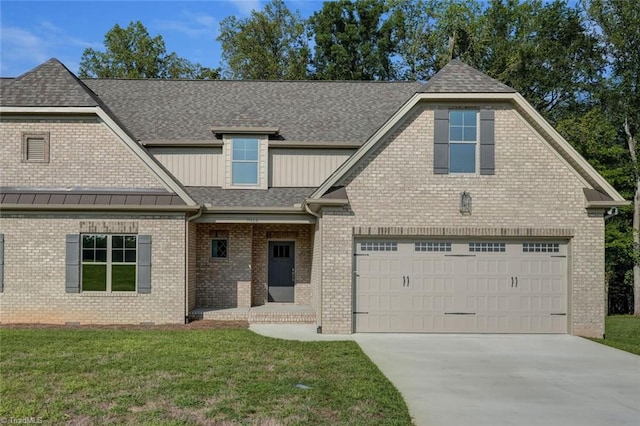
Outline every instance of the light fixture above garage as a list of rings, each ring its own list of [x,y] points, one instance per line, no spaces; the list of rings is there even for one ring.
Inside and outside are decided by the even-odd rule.
[[[460,202],[460,210],[461,214],[466,215],[471,215],[472,209],[472,199],[470,193],[466,191],[465,192],[461,193]]]

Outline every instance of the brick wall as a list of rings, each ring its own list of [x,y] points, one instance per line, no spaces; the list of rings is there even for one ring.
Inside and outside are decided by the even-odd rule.
[[[203,224],[197,224],[197,250],[196,306],[201,307],[210,307],[220,309],[232,308],[237,307],[239,282],[246,281],[251,281],[252,225],[248,224],[229,225]],[[211,258],[211,240],[214,236],[216,231],[228,239],[228,258]],[[241,289],[246,287],[240,286]]]
[[[35,187],[50,187],[54,188],[67,187],[119,188],[161,188],[162,184],[158,180],[124,143],[96,118],[92,119],[28,120],[13,120],[3,117],[0,123],[0,180],[2,186]],[[50,161],[46,163],[22,163],[22,132],[35,133],[50,132]]]
[[[188,256],[187,260],[188,264],[188,309],[190,311],[196,307],[197,285],[197,249],[198,245],[197,236],[197,224],[191,222],[187,224],[188,230]]]
[[[583,183],[547,145],[527,126],[519,115],[507,106],[495,108],[496,168],[495,175],[472,176],[450,175],[434,175],[433,170],[433,108],[422,104],[411,113],[403,124],[374,151],[345,181],[350,202],[349,209],[323,209],[322,230],[323,252],[322,283],[322,323],[324,333],[348,333],[352,331],[352,279],[353,227],[438,227],[458,229],[455,235],[474,235],[476,229],[519,228],[538,229],[567,228],[572,230],[569,289],[571,304],[569,331],[574,334],[601,336],[604,330],[604,223],[602,216],[590,217],[584,207]],[[464,191],[471,193],[473,210],[471,216],[459,213],[460,194]]]
[[[184,215],[108,216],[56,214],[41,214],[25,215],[3,214],[0,223],[0,231],[5,237],[5,259],[4,292],[0,293],[0,323],[63,323],[67,322],[92,323],[182,323],[185,317],[184,234]],[[139,235],[152,235],[152,286],[150,295],[134,293],[123,295],[104,294],[90,296],[82,293],[65,293],[65,235],[81,232],[81,222],[87,227],[94,223],[113,223],[120,227],[129,223],[129,229],[137,228]]]

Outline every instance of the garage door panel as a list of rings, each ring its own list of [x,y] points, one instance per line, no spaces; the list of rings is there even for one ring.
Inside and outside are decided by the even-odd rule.
[[[469,332],[504,333],[564,333],[567,329],[567,270],[566,245],[557,243],[449,242],[400,241],[376,245],[369,242],[369,247],[386,247],[376,252],[368,251],[368,256],[356,257],[356,311],[363,311],[369,314],[356,314],[356,331]],[[363,292],[370,297],[360,297]]]

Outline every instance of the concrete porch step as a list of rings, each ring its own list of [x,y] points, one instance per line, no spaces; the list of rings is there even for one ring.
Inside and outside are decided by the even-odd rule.
[[[225,309],[203,308],[197,308],[191,311],[189,316],[194,319],[228,321],[246,321],[257,324],[316,324],[316,315],[314,310],[309,306],[302,305],[280,304],[271,303],[265,305],[248,308],[231,308]]]

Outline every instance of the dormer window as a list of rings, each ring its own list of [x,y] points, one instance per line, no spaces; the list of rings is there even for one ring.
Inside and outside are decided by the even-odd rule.
[[[222,137],[223,143],[224,167],[224,176],[223,187],[229,189],[268,189],[268,178],[269,156],[268,152],[269,138],[278,134],[279,128],[261,127],[215,127],[211,129],[216,138]]]
[[[259,168],[260,146],[258,139],[236,138],[232,140],[232,159],[231,163],[232,175],[232,185],[237,186],[245,185],[254,186],[259,185]]]

